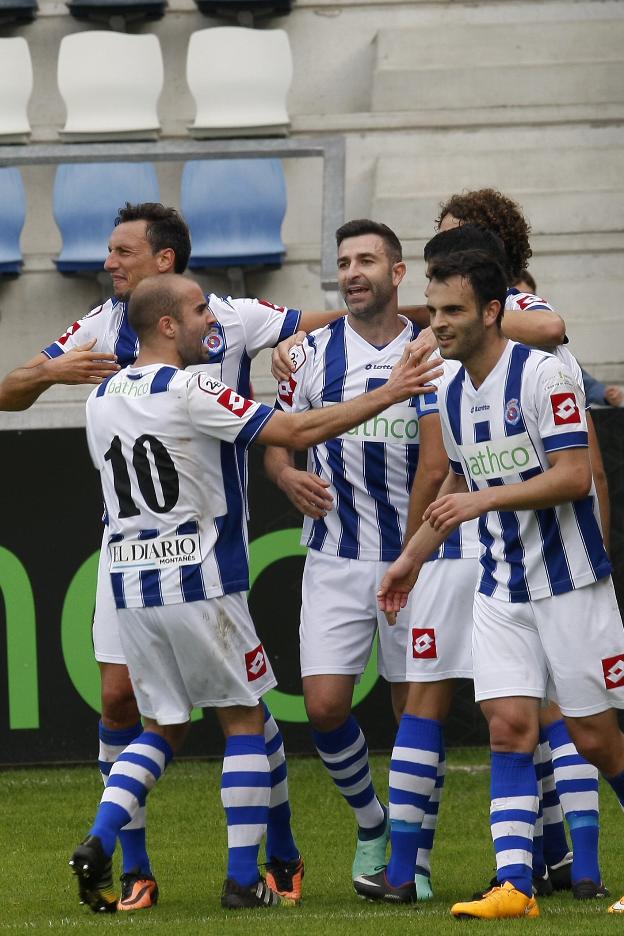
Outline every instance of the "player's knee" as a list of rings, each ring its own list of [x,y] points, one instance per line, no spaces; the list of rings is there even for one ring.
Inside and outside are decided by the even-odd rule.
[[[538,734],[537,727],[519,714],[515,715],[506,712],[493,714],[489,719],[490,747],[493,751],[504,752],[532,752],[538,743]]]
[[[306,707],[309,720],[312,727],[319,731],[325,732],[335,730],[345,723],[350,713],[350,705],[339,699],[328,696],[317,695],[313,698],[306,698]]]
[[[101,697],[102,719],[106,726],[115,729],[127,727],[137,723],[140,717],[129,676],[126,667],[115,667],[115,671],[103,670],[102,674]]]

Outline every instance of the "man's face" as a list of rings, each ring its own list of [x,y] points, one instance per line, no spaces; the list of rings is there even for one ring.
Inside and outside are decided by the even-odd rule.
[[[209,356],[209,349],[205,343],[205,339],[217,320],[207,304],[204,294],[198,284],[190,280],[184,280],[180,287],[182,296],[180,317],[176,322],[175,344],[184,367],[205,363]]]
[[[440,354],[444,358],[459,360],[464,363],[483,347],[485,336],[485,325],[482,313],[478,306],[471,284],[458,274],[445,281],[430,280],[425,293],[432,329],[438,342]]]
[[[344,239],[338,249],[337,267],[339,288],[350,314],[357,318],[370,318],[384,311],[387,306],[396,296],[396,292],[405,270],[403,263],[392,263],[386,251],[386,247],[382,238],[374,234],[369,234]]]
[[[154,254],[146,235],[147,222],[140,220],[123,223],[114,228],[109,241],[109,253],[103,267],[111,274],[114,294],[120,299],[127,300],[136,286],[146,277],[163,272],[161,252]]]

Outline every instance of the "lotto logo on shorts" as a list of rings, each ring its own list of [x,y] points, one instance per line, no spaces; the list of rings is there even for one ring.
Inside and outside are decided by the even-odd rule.
[[[248,681],[254,681],[267,673],[267,666],[265,652],[261,643],[256,648],[250,651],[245,654],[245,662]]]
[[[624,686],[624,653],[608,658],[602,660],[603,673],[607,689],[618,688]]]
[[[239,417],[244,416],[247,411],[254,403],[247,399],[230,388],[228,388],[219,396],[217,402],[219,403],[235,415]]]
[[[292,407],[294,391],[297,385],[295,379],[291,376],[288,380],[280,381],[278,385],[278,399],[289,407]]]
[[[412,646],[414,659],[433,659],[437,658],[437,653],[434,629],[412,629]]]
[[[581,423],[581,417],[574,392],[565,392],[561,393],[551,394],[551,404],[553,412],[555,425],[577,424]]]

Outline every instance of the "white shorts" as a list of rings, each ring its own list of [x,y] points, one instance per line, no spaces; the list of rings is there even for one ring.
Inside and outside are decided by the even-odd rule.
[[[381,580],[390,563],[370,560],[356,560],[324,554],[317,550],[309,550],[305,562],[302,585],[302,602],[300,632],[301,675],[351,674],[359,676],[363,673],[371,654],[375,633],[379,633],[378,672],[389,682],[405,682],[405,649],[407,638],[407,625],[410,604],[399,614],[397,624],[390,628],[383,613],[378,610],[376,595]]]
[[[119,609],[119,631],[139,709],[142,714],[162,724],[179,724],[188,721],[192,707],[255,706],[262,695],[277,684],[270,663],[255,631],[244,592],[201,601],[147,608]]]
[[[607,577],[597,582],[567,593],[524,603],[509,603],[476,593],[474,606],[473,661],[476,700],[515,696],[544,697],[552,684],[562,713],[571,717],[580,717],[599,713],[612,707],[624,708],[624,632],[611,578]]]
[[[422,568],[412,594],[407,647],[406,674],[408,682],[433,682],[445,679],[458,678],[472,679],[472,638],[474,597],[479,571],[479,561],[477,557],[460,559],[440,559],[426,563]]]
[[[120,635],[116,608],[108,565],[108,552],[107,545],[108,533],[105,527],[103,540],[99,558],[94,619],[93,624],[93,639],[95,658],[98,662],[109,663],[126,664],[126,658],[122,646]]]

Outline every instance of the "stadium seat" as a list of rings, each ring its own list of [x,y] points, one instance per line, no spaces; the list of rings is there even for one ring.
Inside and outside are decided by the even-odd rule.
[[[291,0],[195,0],[197,6],[201,13],[208,16],[235,20],[242,26],[249,27],[253,25],[256,19],[269,16],[282,16],[290,13],[292,6]]]
[[[38,8],[37,0],[0,0],[0,26],[31,22],[35,18]]]
[[[58,60],[58,85],[67,109],[66,123],[60,134],[66,141],[129,140],[152,140],[157,138],[160,128],[156,105],[163,86],[163,62],[159,39],[154,35],[129,35],[115,32],[89,31],[64,36],[61,41]]]
[[[0,168],[0,275],[11,275],[18,274],[21,270],[23,262],[20,246],[20,235],[24,225],[26,213],[26,199],[21,174],[18,168]]]
[[[151,21],[161,19],[167,7],[167,0],[71,0],[65,4],[72,15],[78,19],[106,24],[113,28],[125,29],[128,24],[143,21]]]
[[[240,27],[216,27],[194,32],[190,37],[187,58],[187,81],[196,104],[196,116],[189,133],[198,138],[285,135],[290,127],[286,101],[293,74],[292,57],[287,33],[283,30],[259,30]]]
[[[53,197],[53,212],[63,240],[61,253],[55,262],[58,270],[63,273],[71,273],[101,270],[107,254],[108,241],[118,210],[128,201],[132,203],[160,201],[158,180],[154,166],[149,163],[86,163],[82,164],[59,165],[55,179]]]
[[[33,86],[33,73],[30,53],[27,41],[21,37],[0,38],[0,143],[20,143],[28,141],[31,130],[27,114],[27,108]]]
[[[183,169],[181,184],[181,210],[191,229],[192,251],[189,268],[226,268],[232,282],[235,276],[231,271],[261,267],[280,268],[285,254],[285,247],[281,238],[281,226],[286,210],[286,189],[282,165],[278,159],[257,158],[196,161],[187,162]]]

